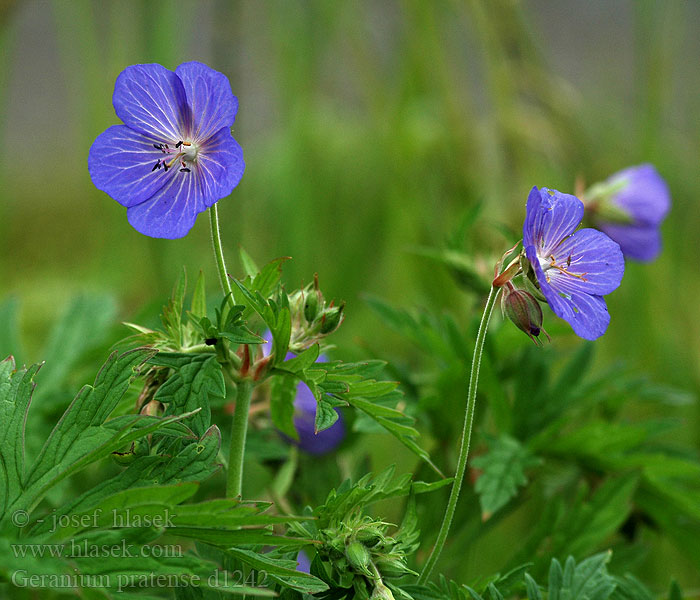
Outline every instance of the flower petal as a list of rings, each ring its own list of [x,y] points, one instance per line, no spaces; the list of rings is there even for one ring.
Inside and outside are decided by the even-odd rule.
[[[579,292],[573,292],[569,298],[548,294],[545,291],[545,296],[554,313],[568,322],[579,337],[589,340],[596,339],[604,334],[610,322],[610,316],[605,301],[601,296],[587,294]]]
[[[209,194],[216,197],[216,200],[228,196],[239,182],[243,174],[245,167],[242,150],[240,146],[231,135],[229,127],[224,127],[211,137],[202,145],[197,163],[197,167],[206,181],[206,185],[210,190]]]
[[[600,229],[620,245],[623,253],[626,257],[639,261],[645,262],[649,262],[655,259],[660,252],[662,247],[661,236],[658,226],[654,225],[624,225],[600,224]]]
[[[559,243],[563,239],[571,234],[581,222],[584,210],[583,203],[574,196],[545,188],[539,189],[540,203],[536,202],[533,193],[537,188],[533,188],[528,199],[527,210],[524,228],[524,244],[537,246],[540,256],[548,256]]]
[[[88,160],[88,170],[95,186],[105,192],[122,205],[128,207],[142,203],[162,188],[168,179],[175,176],[174,169],[167,172],[162,168],[153,171],[153,167],[163,154],[153,147],[154,139],[137,132],[124,125],[117,125],[109,128],[98,137],[90,148]]]
[[[535,234],[540,230],[541,212],[540,214],[541,197],[539,189],[535,186],[533,187],[528,196],[526,208],[526,216],[523,228],[523,246],[536,246]]]
[[[555,263],[567,271],[565,272],[555,268],[548,269],[546,273],[550,278],[549,283],[555,290],[570,293],[575,291],[602,296],[611,292],[619,286],[624,272],[624,259],[620,246],[604,233],[594,229],[580,229],[564,240],[553,252]]]
[[[613,198],[613,202],[625,210],[639,223],[657,225],[664,219],[670,207],[670,194],[667,184],[650,163],[628,168],[613,175],[608,181],[612,184],[624,180],[628,183]]]
[[[195,61],[182,64],[176,68],[176,73],[185,89],[188,104],[192,110],[194,130],[190,132],[195,140],[204,140],[217,132],[224,127],[229,128],[233,125],[238,107],[238,100],[233,94],[227,77],[221,73],[216,71],[201,63]]]
[[[141,64],[127,67],[117,78],[113,97],[113,103],[117,116],[128,126],[143,134],[155,137],[160,142],[178,142],[182,137],[184,131],[190,127],[191,116],[187,103],[187,97],[180,78],[173,72],[158,64]]]
[[[172,239],[183,237],[189,232],[196,220],[197,215],[208,208],[216,199],[207,204],[208,199],[203,195],[201,183],[195,172],[185,173],[177,171],[176,176],[169,180],[167,184],[149,199],[138,205],[130,207],[127,212],[128,221],[136,230],[150,237]]]
[[[190,173],[182,173],[174,166],[175,176],[165,186],[140,205],[131,207],[127,214],[130,224],[140,232],[152,237],[173,239],[182,237],[187,234],[194,224],[198,214],[229,194],[240,180],[245,166],[241,148],[231,136],[228,128],[224,128],[205,144],[198,155],[196,163],[192,164]]]
[[[590,340],[596,339],[605,333],[610,321],[610,317],[604,299],[597,295],[592,295],[577,291],[572,291],[571,293],[559,292],[548,283],[537,257],[537,252],[534,246],[525,247],[526,254],[534,269],[541,290],[553,312],[558,316],[568,322],[579,337]]]

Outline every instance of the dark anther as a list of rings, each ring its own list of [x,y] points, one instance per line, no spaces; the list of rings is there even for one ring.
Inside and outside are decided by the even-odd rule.
[[[205,339],[205,344],[209,346],[212,346],[216,344],[217,342],[217,338],[209,338]]]
[[[154,166],[152,170],[152,172],[161,167],[161,162],[159,159],[156,164]]]
[[[190,172],[192,171],[188,168],[184,167],[179,170],[182,172]]]
[[[180,146],[183,144],[183,141],[179,141],[175,146],[176,149],[181,147]]]
[[[169,167],[167,163],[165,162],[163,162],[162,165],[164,168],[166,172],[167,172],[167,171]]]
[[[157,149],[161,150],[163,149],[163,145],[161,144],[153,144],[153,147]]]

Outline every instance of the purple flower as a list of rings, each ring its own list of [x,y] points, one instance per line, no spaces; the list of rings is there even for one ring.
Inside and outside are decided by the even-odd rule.
[[[126,207],[128,221],[137,231],[152,237],[173,239],[185,236],[193,226],[198,214],[229,194],[241,179],[245,167],[241,148],[231,135],[230,131],[239,105],[226,76],[198,62],[183,63],[173,72],[158,64],[134,65],[126,68],[117,78],[113,98],[114,111],[124,124],[110,127],[97,138],[91,147],[88,160],[89,173],[95,186]]]
[[[568,322],[576,334],[585,339],[595,339],[601,336],[607,328],[610,318],[603,296],[611,292],[619,286],[624,270],[624,260],[619,245],[603,233],[594,229],[581,229],[574,232],[583,217],[583,203],[574,196],[543,188],[534,187],[528,196],[526,217],[523,229],[523,244],[527,257],[533,268],[541,291],[554,313]]]
[[[302,550],[300,550],[297,556],[297,565],[296,570],[300,572],[310,573],[310,566],[311,562],[309,558],[306,553]]]
[[[310,454],[319,455],[331,452],[341,443],[345,436],[345,427],[342,415],[338,409],[334,409],[338,415],[336,422],[329,428],[319,432],[315,433],[315,419],[317,407],[317,403],[312,391],[304,382],[298,381],[294,404],[295,411],[294,424],[299,437],[298,441],[293,441],[297,446]],[[269,342],[263,346],[263,354],[268,356],[272,338],[271,333],[267,331],[262,337]],[[321,354],[316,362],[327,362],[327,358]],[[296,357],[294,353],[288,352],[286,360]]]
[[[619,244],[625,257],[646,262],[654,260],[661,251],[661,239],[659,227],[670,207],[670,194],[667,184],[651,164],[643,164],[620,171],[601,184],[591,188],[587,207],[592,213],[597,226]],[[619,214],[621,218],[615,219],[615,213]]]

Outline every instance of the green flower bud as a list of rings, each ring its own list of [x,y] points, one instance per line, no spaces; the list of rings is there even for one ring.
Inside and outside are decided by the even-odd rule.
[[[322,302],[319,291],[312,289],[305,292],[304,317],[308,323],[312,323],[317,318],[319,311],[319,307]]]
[[[368,568],[371,561],[371,555],[368,549],[359,541],[353,541],[347,546],[345,554],[350,565],[357,571],[366,575],[371,576],[371,573]]]
[[[519,329],[523,331],[537,344],[541,343],[538,337],[542,331],[549,337],[542,328],[543,314],[540,304],[532,294],[524,290],[514,288],[512,284],[506,287],[502,301],[502,307],[504,315],[510,319]]]
[[[343,312],[345,305],[344,301],[340,306],[336,307],[332,303],[328,308],[324,310],[321,321],[320,332],[323,335],[327,335],[338,329],[344,318]]]

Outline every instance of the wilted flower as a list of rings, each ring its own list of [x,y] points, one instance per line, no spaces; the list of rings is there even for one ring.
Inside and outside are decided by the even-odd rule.
[[[624,260],[619,245],[603,233],[594,229],[575,230],[582,220],[584,208],[582,202],[574,196],[543,188],[534,187],[528,196],[526,217],[523,229],[523,245],[541,291],[554,313],[568,322],[576,334],[585,339],[595,339],[603,334],[611,319],[602,296],[611,292],[619,286],[624,270]]]
[[[644,164],[619,171],[604,182],[592,186],[584,195],[586,210],[595,225],[619,244],[625,257],[646,262],[653,260],[661,251],[661,239],[659,227],[670,207],[670,194],[667,184],[651,164]]]
[[[88,164],[90,175],[95,186],[126,207],[128,221],[137,231],[152,237],[173,239],[185,236],[194,224],[198,214],[229,194],[241,179],[244,169],[243,153],[230,131],[239,105],[226,76],[199,62],[183,63],[173,72],[158,64],[134,65],[126,68],[117,78],[113,98],[114,111],[124,124],[110,127],[97,138],[90,149]]]

